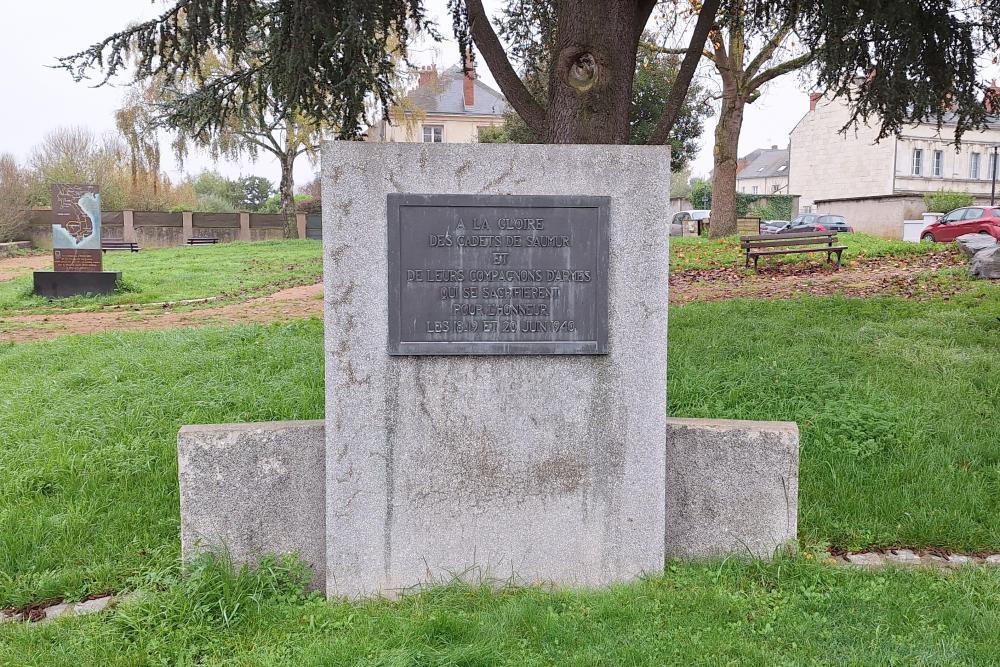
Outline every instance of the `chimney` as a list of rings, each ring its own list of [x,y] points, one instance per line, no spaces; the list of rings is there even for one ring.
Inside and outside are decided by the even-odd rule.
[[[990,86],[986,89],[984,99],[984,107],[987,113],[994,115],[1000,113],[1000,86],[997,85],[996,80],[993,80]]]
[[[419,67],[419,73],[418,86],[422,87],[433,84],[437,78],[437,74],[436,65],[430,65],[426,66]]]
[[[772,145],[771,148],[771,150],[777,150],[778,148],[778,146],[776,145]]]
[[[809,100],[810,104],[809,108],[810,112],[815,111],[818,103],[823,97],[823,93],[815,92],[809,95]]]
[[[475,106],[475,88],[474,84],[476,76],[475,67],[470,50],[466,55],[464,66],[464,84],[463,88],[464,96],[464,109],[468,110]]]

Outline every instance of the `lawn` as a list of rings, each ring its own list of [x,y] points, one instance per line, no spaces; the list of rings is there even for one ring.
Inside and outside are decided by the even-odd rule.
[[[105,305],[159,303],[221,296],[229,300],[238,300],[271,293],[280,289],[318,282],[322,275],[321,244],[308,240],[290,240],[144,250],[139,253],[111,252],[104,255],[104,270],[122,272],[122,285],[117,293],[103,297],[77,297],[52,301],[32,295],[32,277],[30,272],[10,281],[0,281],[0,314],[22,314],[26,312],[45,312],[72,309],[96,309]]]
[[[670,237],[671,271],[681,271],[690,269],[743,268],[745,259],[745,252],[741,250],[738,235],[712,240],[701,237]],[[945,252],[958,252],[953,244],[914,243],[882,238],[862,233],[838,234],[838,244],[848,247],[843,254],[843,263],[848,266],[857,264],[863,260],[890,258],[910,260],[922,256]],[[825,261],[825,256],[817,253],[804,253],[762,260],[761,267],[785,263],[796,263]]]
[[[0,625],[0,665],[45,664],[416,664],[661,664],[714,656],[719,663],[991,664],[1000,661],[1000,567],[947,575],[922,572],[861,573],[815,564],[814,549],[886,546],[944,547],[960,551],[1000,550],[1000,434],[995,409],[1000,403],[1000,290],[988,285],[945,301],[917,302],[901,299],[802,298],[785,301],[726,301],[671,308],[669,398],[674,416],[793,420],[801,427],[800,543],[804,554],[772,564],[673,564],[666,576],[598,592],[488,591],[455,587],[430,591],[398,603],[331,604],[303,595],[285,567],[236,577],[208,564],[180,577],[175,438],[182,424],[320,418],[323,411],[322,324],[317,320],[271,325],[91,335],[0,347],[0,607],[121,590],[149,591],[113,614],[40,626]]]
[[[716,665],[959,665],[1000,663],[1000,609],[1000,569],[942,573],[893,570],[873,574],[816,564],[800,558],[765,565],[757,563],[673,564],[664,575],[604,590],[551,593],[536,589],[493,590],[454,586],[435,589],[398,601],[330,602],[303,595],[285,569],[277,566],[257,575],[228,576],[217,568],[198,566],[184,579],[171,572],[160,580],[161,589],[106,615],[31,626],[0,626],[0,665],[214,665],[279,666],[362,665],[394,666],[443,665]]]

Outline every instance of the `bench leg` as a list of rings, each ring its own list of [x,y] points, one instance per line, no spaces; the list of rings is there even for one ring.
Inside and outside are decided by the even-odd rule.
[[[755,254],[754,259],[754,271],[758,273],[758,264],[759,256]]]

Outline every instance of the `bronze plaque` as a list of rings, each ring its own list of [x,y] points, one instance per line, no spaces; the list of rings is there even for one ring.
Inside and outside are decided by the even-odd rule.
[[[102,251],[95,250],[53,249],[54,270],[58,272],[102,272]]]
[[[98,186],[89,184],[55,184],[52,189],[53,247],[54,270],[59,271],[98,272],[102,271],[100,195]]]
[[[389,353],[400,355],[606,354],[608,337],[608,226],[610,198],[595,196],[525,196],[389,194],[388,199]]]

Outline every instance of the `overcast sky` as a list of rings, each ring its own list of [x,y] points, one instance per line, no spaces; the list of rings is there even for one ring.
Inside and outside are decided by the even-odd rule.
[[[58,56],[74,53],[131,22],[153,16],[163,7],[159,0],[100,0],[91,3],[78,0],[5,1],[0,25],[0,89],[5,92],[4,104],[0,108],[0,152],[11,152],[22,160],[47,133],[60,126],[83,125],[101,133],[114,129],[113,113],[118,107],[128,81],[118,81],[115,87],[94,88],[73,82],[65,71],[50,68]],[[786,146],[789,131],[808,109],[807,94],[795,75],[789,75],[768,86],[763,96],[748,109],[740,144],[741,155],[759,147]],[[262,156],[256,164],[249,161],[218,163],[217,168],[226,175],[261,174],[277,182],[279,171],[276,161]],[[422,44],[412,56],[420,64],[435,62],[446,68],[459,60],[454,42]],[[709,120],[701,144],[701,151],[693,166],[694,175],[706,175],[712,167],[712,140],[715,118]],[[205,156],[194,156],[181,168],[168,156],[164,166],[172,178],[214,166]],[[442,35],[450,35],[450,20],[446,15],[446,0],[427,0],[428,6],[439,21]],[[296,170],[297,185],[309,181],[315,168],[302,158]],[[481,63],[480,74],[487,84],[496,86]],[[487,8],[494,14],[500,0],[486,0]]]

